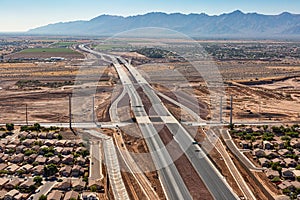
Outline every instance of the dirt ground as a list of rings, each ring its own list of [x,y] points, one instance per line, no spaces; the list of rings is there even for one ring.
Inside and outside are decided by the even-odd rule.
[[[106,68],[106,72],[100,68],[94,68],[90,67],[85,69],[78,67],[79,62],[75,60],[71,62],[43,63],[0,63],[0,108],[2,111],[0,115],[0,123],[25,123],[26,119],[26,104],[29,123],[40,122],[68,122],[69,118],[68,112],[69,106],[69,95],[73,93],[74,89],[78,90],[81,89],[87,91],[94,87],[98,87],[95,90],[96,109],[97,117],[102,121],[110,121],[107,117],[107,108],[109,101],[101,102],[110,98],[112,87],[111,81],[114,81],[114,75],[110,72],[112,68]],[[32,81],[32,83],[23,86],[17,85],[21,81]],[[100,78],[92,75],[100,72],[103,76]],[[89,77],[88,82],[85,80]],[[82,108],[83,110],[88,108]],[[92,118],[89,116],[86,118]]]
[[[52,53],[46,52],[35,53],[23,52],[19,52],[17,53],[11,54],[7,56],[5,56],[5,59],[30,59],[34,58],[45,59],[53,57],[61,57],[67,59],[83,59],[84,57],[83,55],[77,52],[50,52]]]

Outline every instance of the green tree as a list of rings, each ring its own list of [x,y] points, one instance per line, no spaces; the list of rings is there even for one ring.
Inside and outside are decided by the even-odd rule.
[[[37,184],[41,184],[43,179],[41,176],[37,176],[35,177],[34,177],[33,181]]]
[[[58,134],[57,138],[58,140],[62,140],[63,138],[64,137],[60,134]]]
[[[46,165],[44,168],[44,173],[46,177],[51,176],[58,172],[57,166],[54,164],[48,164],[50,165]]]
[[[264,132],[265,131],[268,129],[268,125],[263,125]]]
[[[6,128],[9,132],[10,131],[14,130],[14,124],[10,123],[6,124]]]
[[[234,130],[234,124],[232,123],[233,124],[229,124],[229,126],[230,130]]]
[[[90,187],[91,192],[96,192],[97,191],[97,187],[93,185],[93,186]]]
[[[42,194],[39,198],[39,200],[47,200],[47,196],[43,195]]]
[[[281,181],[279,177],[275,177],[270,181],[273,182],[277,182]]]
[[[35,123],[34,126],[35,131],[40,131],[41,127],[39,123]]]
[[[84,150],[79,153],[83,156],[81,157],[85,157],[89,155],[89,151],[88,150]]]

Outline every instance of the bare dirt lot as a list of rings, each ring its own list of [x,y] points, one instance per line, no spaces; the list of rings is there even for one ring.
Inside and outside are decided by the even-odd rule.
[[[0,115],[0,121],[3,123],[25,123],[26,117],[26,106],[27,104],[28,122],[67,122],[69,118],[68,116],[69,94],[72,94],[75,87],[77,89],[88,90],[96,86],[95,93],[95,101],[99,106],[95,107],[99,120],[108,121],[107,114],[107,103],[102,101],[109,98],[112,87],[110,83],[110,78],[108,74],[112,68],[103,70],[100,68],[95,68],[89,67],[85,69],[78,66],[78,61],[68,62],[47,63],[43,62],[29,63],[0,63],[0,69],[2,73],[0,75],[0,107],[2,111]],[[97,76],[97,74],[102,74],[102,77]],[[82,108],[83,111],[88,108]],[[89,115],[87,118],[91,118]]]

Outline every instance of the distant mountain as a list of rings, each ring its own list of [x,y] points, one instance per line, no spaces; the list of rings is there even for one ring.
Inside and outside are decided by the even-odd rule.
[[[300,14],[293,14],[285,12],[278,15],[266,15],[254,13],[244,13],[238,10],[231,13],[223,14],[216,16],[210,16],[206,14],[191,14],[187,15],[179,13],[168,14],[159,12],[147,13],[149,14],[126,17],[106,15],[102,15],[88,21],[78,21],[52,24],[29,30],[27,34],[65,35],[92,36],[110,36],[121,32],[138,28],[151,27],[158,27],[170,29],[195,37],[230,37],[254,38],[293,37],[300,38]]]

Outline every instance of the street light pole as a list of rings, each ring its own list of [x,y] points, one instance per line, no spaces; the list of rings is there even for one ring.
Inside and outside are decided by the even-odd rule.
[[[233,118],[232,114],[233,116],[233,98],[231,94],[230,99],[230,125],[234,124],[233,123],[233,119],[231,118]]]
[[[222,100],[223,100],[221,95],[220,100],[220,123],[222,123]]]
[[[28,127],[28,106],[29,105],[25,104],[26,118],[26,124]]]
[[[92,120],[94,124],[95,122],[95,96],[93,96],[92,99]]]

